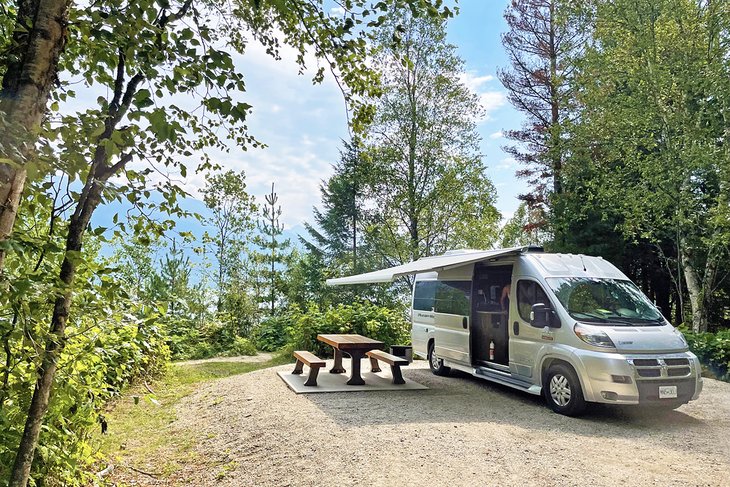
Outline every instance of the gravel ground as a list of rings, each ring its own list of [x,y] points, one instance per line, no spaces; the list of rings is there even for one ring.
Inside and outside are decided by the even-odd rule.
[[[290,366],[253,372],[210,382],[180,403],[176,427],[196,429],[200,438],[197,448],[206,463],[177,474],[172,482],[185,485],[272,486],[373,485],[447,485],[451,486],[512,485],[585,485],[730,486],[730,384],[707,379],[700,399],[675,411],[664,412],[594,405],[582,418],[569,418],[550,412],[539,398],[457,373],[445,378],[432,375],[423,360],[404,370],[404,375],[431,388],[426,391],[373,392],[294,395],[274,372]]]

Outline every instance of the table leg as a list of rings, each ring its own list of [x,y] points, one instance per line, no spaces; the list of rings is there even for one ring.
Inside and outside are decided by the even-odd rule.
[[[361,375],[361,360],[365,354],[361,351],[357,351],[353,350],[348,352],[351,356],[352,361],[351,369],[352,369],[350,378],[347,382],[347,385],[364,385],[365,383]]]
[[[333,374],[338,374],[346,372],[342,364],[342,352],[335,348],[334,351],[334,364],[332,368],[329,372]]]

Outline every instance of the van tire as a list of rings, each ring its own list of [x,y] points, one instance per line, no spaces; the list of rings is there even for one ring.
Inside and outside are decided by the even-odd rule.
[[[445,376],[449,375],[450,369],[449,367],[443,365],[443,359],[438,358],[435,354],[434,350],[435,346],[433,341],[430,341],[428,348],[428,357],[429,366],[433,374],[440,376]]]
[[[543,384],[543,395],[548,405],[554,412],[568,416],[577,416],[583,413],[586,408],[586,403],[579,380],[574,370],[566,364],[559,363],[549,367],[544,377]]]

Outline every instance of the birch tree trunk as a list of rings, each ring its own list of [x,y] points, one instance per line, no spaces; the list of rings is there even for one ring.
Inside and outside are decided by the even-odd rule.
[[[692,250],[687,242],[685,238],[681,238],[680,259],[690,300],[692,312],[692,330],[695,334],[707,331],[707,311],[705,295],[707,290],[704,285],[703,279],[701,279],[692,262]],[[707,257],[711,260],[711,255]]]
[[[3,78],[0,93],[0,122],[4,122],[0,146],[19,149],[5,155],[12,163],[0,163],[0,242],[4,241],[11,235],[27,176],[25,162],[33,157],[33,152],[51,89],[56,78],[58,61],[66,41],[68,12],[71,0],[17,0],[18,12],[11,45],[10,61]],[[0,271],[4,268],[5,251],[0,248]]]

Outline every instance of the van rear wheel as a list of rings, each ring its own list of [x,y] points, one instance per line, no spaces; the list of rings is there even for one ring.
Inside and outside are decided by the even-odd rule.
[[[450,368],[443,365],[443,359],[437,357],[434,350],[434,343],[435,342],[431,341],[428,348],[428,360],[430,368],[433,374],[441,376],[445,376],[449,374]]]
[[[554,412],[569,416],[577,416],[584,412],[586,405],[579,379],[572,368],[564,364],[555,364],[547,370],[543,383],[543,395],[548,405]]]

